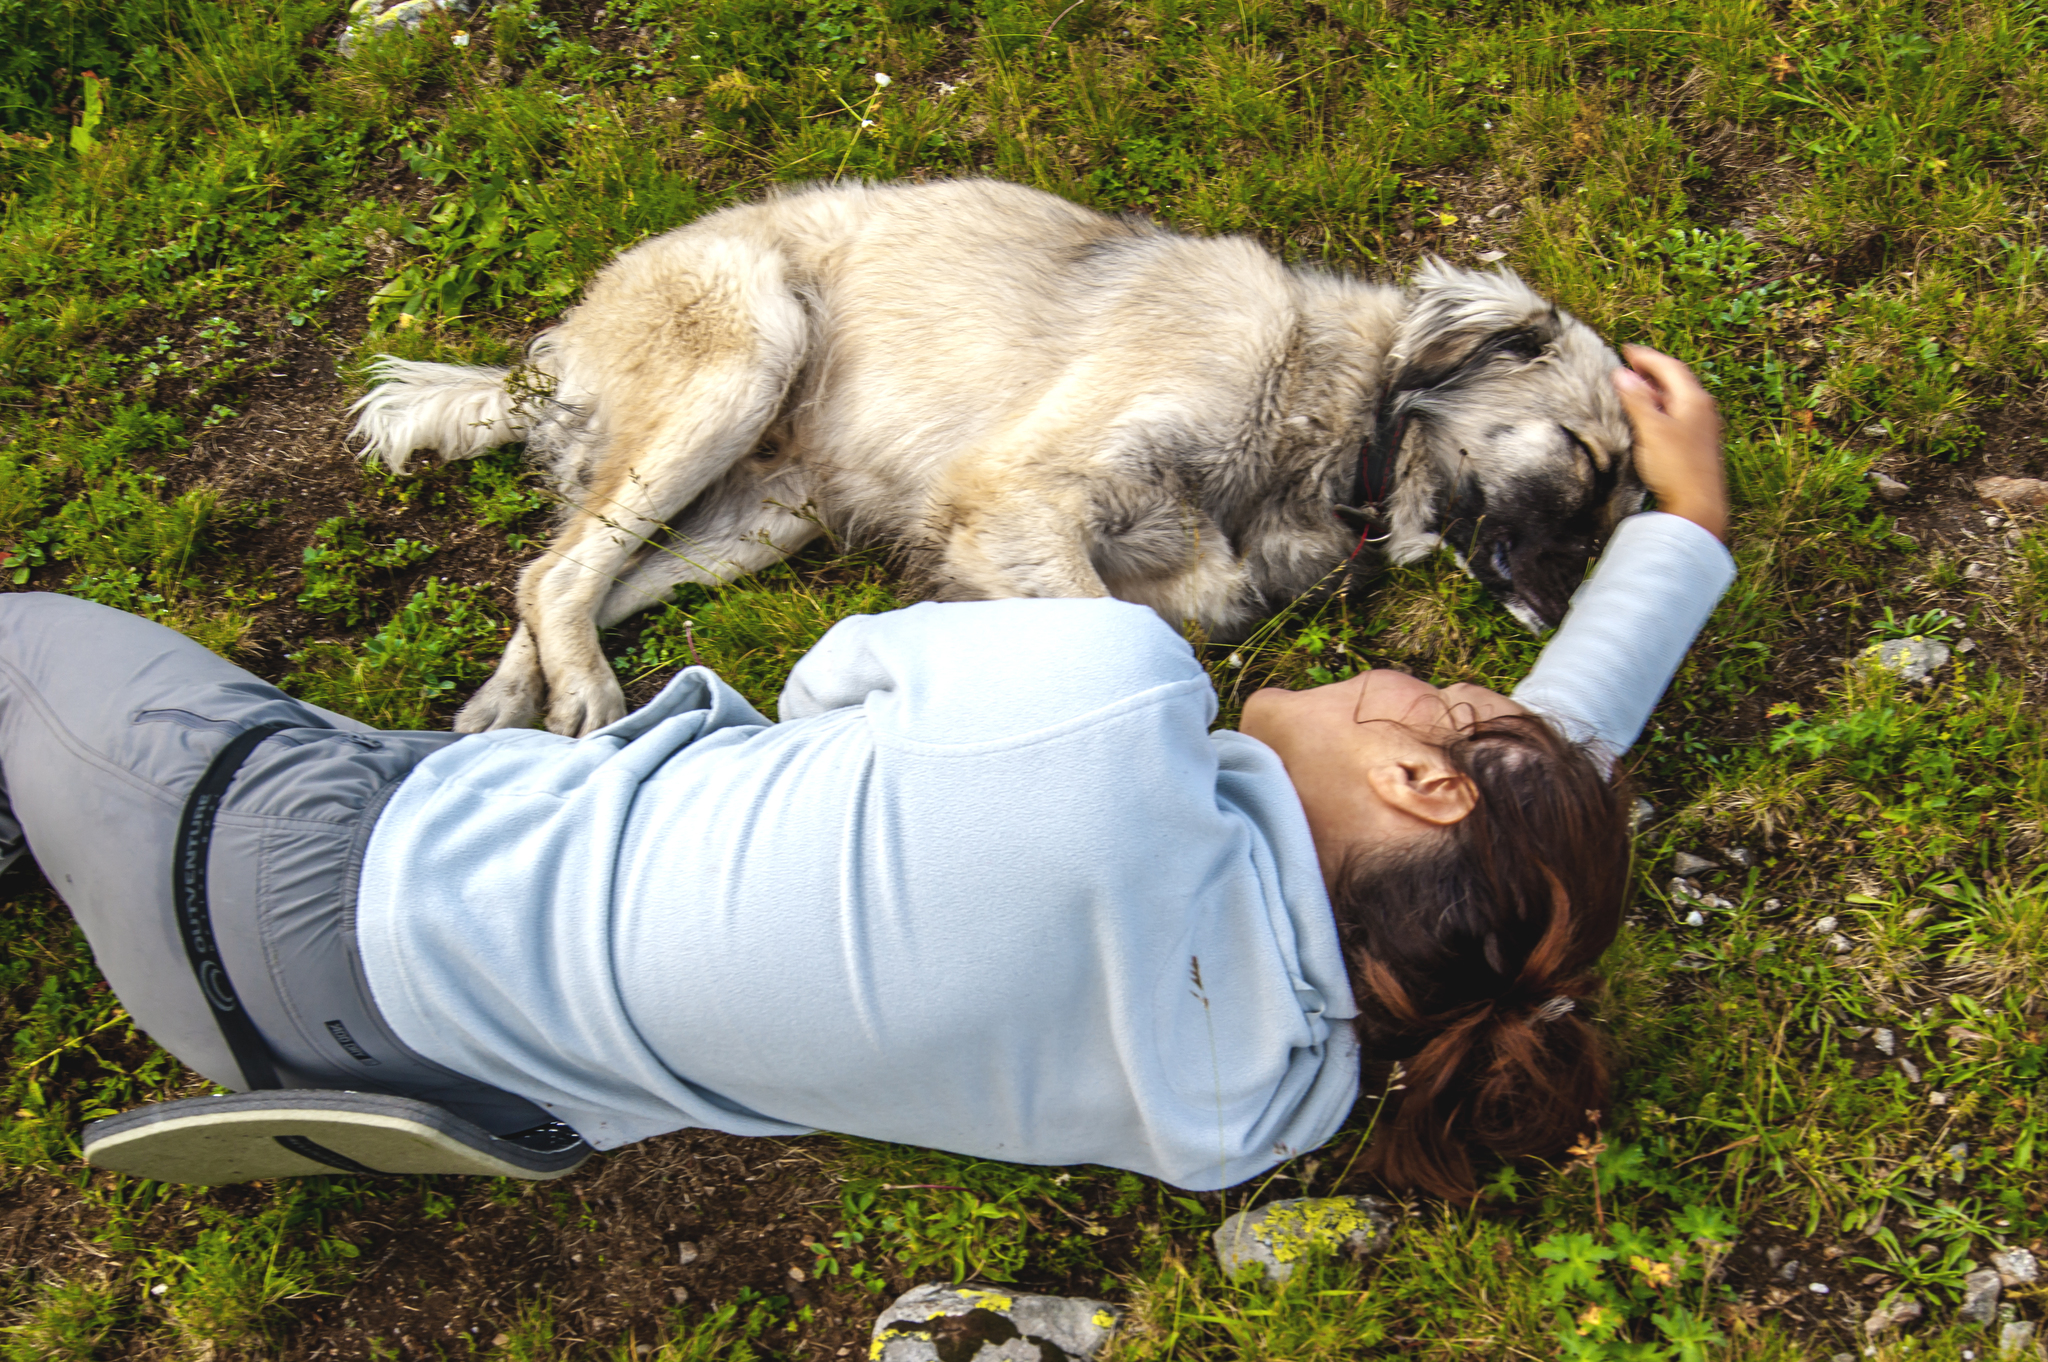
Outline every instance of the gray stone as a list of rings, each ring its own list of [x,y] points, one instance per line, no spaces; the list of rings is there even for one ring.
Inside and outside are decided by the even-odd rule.
[[[918,1286],[897,1299],[875,1322],[869,1356],[877,1362],[1043,1362],[1050,1357],[1086,1362],[1096,1356],[1114,1332],[1123,1312],[1100,1301],[1022,1294],[995,1287],[934,1283]]]
[[[1673,857],[1672,868],[1675,875],[1686,877],[1695,876],[1719,868],[1718,862],[1710,859],[1686,852],[1678,852]]]
[[[366,34],[388,32],[398,28],[416,32],[431,16],[439,13],[468,14],[471,8],[469,0],[397,0],[397,4],[385,0],[355,0],[350,8],[348,24],[338,39],[337,47],[344,57],[351,56]]]
[[[1921,1319],[1925,1309],[1917,1299],[1910,1297],[1895,1297],[1881,1305],[1865,1319],[1862,1326],[1865,1333],[1872,1336]]]
[[[1667,883],[1667,894],[1672,900],[1698,902],[1704,897],[1701,890],[1684,878],[1675,877]]]
[[[1895,502],[1903,499],[1911,493],[1910,486],[1883,473],[1872,470],[1868,476],[1879,499],[1888,502]]]
[[[1214,1234],[1213,1243],[1224,1273],[1233,1276],[1254,1262],[1263,1268],[1267,1281],[1280,1284],[1291,1276],[1296,1262],[1308,1255],[1345,1248],[1358,1255],[1376,1254],[1390,1241],[1395,1221],[1388,1204],[1365,1196],[1280,1200],[1231,1216]]]
[[[1991,1324],[1996,1317],[2002,1286],[1998,1271],[1987,1269],[1968,1274],[1965,1279],[1965,1299],[1959,1311],[1959,1318],[1965,1322],[1983,1325]]]
[[[1639,833],[1656,821],[1658,811],[1655,805],[1648,799],[1640,796],[1633,801],[1630,818],[1630,830],[1632,834]]]
[[[1721,853],[1729,863],[1741,868],[1751,868],[1756,862],[1755,854],[1749,849],[1742,847],[1729,847],[1721,849]]]
[[[2024,1248],[2014,1248],[1991,1254],[1990,1266],[1998,1272],[2004,1285],[2008,1287],[2033,1284],[2038,1278],[2038,1265],[2034,1254]]]
[[[2033,508],[2048,507],[2048,482],[2041,479],[1995,476],[1978,479],[1973,488],[1980,498],[2010,506]]]
[[[2036,1351],[2031,1347],[2036,1327],[2033,1321],[2014,1321],[2005,1324],[2000,1331],[1999,1348],[2001,1356],[2008,1357],[2017,1355],[2024,1351]]]
[[[1923,682],[1948,662],[1951,652],[1945,643],[1919,636],[1890,640],[1869,646],[1858,656],[1865,665],[1896,674],[1909,683]]]
[[[1896,1052],[1896,1045],[1894,1032],[1888,1028],[1879,1028],[1874,1032],[1873,1041],[1876,1048],[1887,1057],[1893,1056]]]

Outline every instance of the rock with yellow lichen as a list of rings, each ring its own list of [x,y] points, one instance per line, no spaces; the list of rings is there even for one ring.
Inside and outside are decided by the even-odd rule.
[[[870,1362],[1087,1362],[1098,1354],[1113,1332],[1122,1314],[1116,1307],[1092,1300],[1020,1294],[997,1288],[936,1283],[914,1287],[881,1314],[874,1328],[869,1353]]]
[[[1214,1246],[1225,1273],[1233,1276],[1253,1264],[1261,1265],[1269,1282],[1285,1282],[1292,1274],[1296,1263],[1309,1255],[1344,1250],[1358,1257],[1378,1253],[1390,1240],[1395,1222],[1391,1206],[1373,1197],[1292,1198],[1274,1202],[1231,1216],[1214,1234]]]

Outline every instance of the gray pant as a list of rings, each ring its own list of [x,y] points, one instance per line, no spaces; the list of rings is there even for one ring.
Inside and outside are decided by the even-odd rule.
[[[189,966],[173,913],[172,852],[183,804],[216,752],[244,729],[271,722],[293,725],[258,745],[236,776],[216,821],[208,863],[212,920],[228,975],[275,1057],[283,1085],[392,1093],[438,1103],[500,1135],[552,1119],[529,1102],[435,1065],[403,1044],[382,1021],[365,981],[353,931],[356,875],[378,810],[413,766],[457,735],[382,731],[292,698],[166,627],[59,594],[0,593],[0,868],[27,850],[78,921],[108,982],[138,1025],[189,1066],[226,1088],[247,1087]]]

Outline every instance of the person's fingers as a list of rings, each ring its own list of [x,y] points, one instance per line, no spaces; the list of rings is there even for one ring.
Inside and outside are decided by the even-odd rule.
[[[1646,347],[1633,345],[1624,348],[1624,357],[1632,369],[1657,391],[1662,409],[1681,417],[1712,403],[1712,398],[1688,366],[1673,357]]]
[[[1611,376],[1618,395],[1631,418],[1637,417],[1640,411],[1661,411],[1661,402],[1658,394],[1651,384],[1635,371],[1626,367],[1614,369]]]

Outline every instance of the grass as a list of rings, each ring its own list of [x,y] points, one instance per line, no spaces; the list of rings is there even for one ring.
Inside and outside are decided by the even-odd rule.
[[[2044,471],[2048,380],[2048,9],[2036,0],[1681,0],[1681,4],[1028,0],[514,0],[335,54],[336,5],[148,0],[116,11],[68,5],[0,12],[0,588],[63,589],[162,620],[319,703],[389,727],[443,723],[503,646],[513,571],[544,534],[548,500],[511,452],[397,481],[343,453],[341,414],[370,355],[503,362],[620,247],[791,180],[993,174],[1196,231],[1249,233],[1289,258],[1395,276],[1429,251],[1468,263],[1493,253],[1613,338],[1671,350],[1707,374],[1728,415],[1740,579],[1681,673],[1633,761],[1658,817],[1642,834],[1638,909],[1615,953],[1607,1015],[1628,1065],[1621,1093],[1562,1165],[1498,1168],[1474,1207],[1412,1204],[1383,1258],[1318,1264],[1282,1289],[1220,1277],[1205,1241],[1224,1213],[1273,1195],[1353,1189],[1358,1130],[1227,1197],[1196,1197],[1107,1169],[1027,1169],[852,1141],[649,1143],[560,1186],[328,1178],[205,1192],[87,1175],[74,1142],[84,1119],[198,1087],[129,1026],[54,899],[32,879],[9,881],[0,952],[8,1058],[0,1159],[0,1269],[0,1351],[12,1358],[414,1356],[739,1362],[856,1350],[881,1303],[920,1278],[970,1276],[1111,1298],[1130,1310],[1117,1358],[1332,1359],[1373,1355],[1628,1358],[1986,1355],[1992,1337],[1953,1318],[1964,1275],[1994,1249],[2048,1239],[2039,1084],[2048,1061],[2048,882],[2037,870],[2048,803],[2048,527],[1973,503],[1972,477]],[[1443,561],[1394,570],[1369,607],[1292,611],[1239,649],[1205,651],[1229,716],[1257,683],[1312,683],[1389,661],[1444,679],[1514,680],[1537,648]],[[822,551],[724,593],[688,593],[609,640],[623,679],[642,696],[682,665],[711,664],[766,707],[794,659],[833,619],[900,600],[884,562]],[[1900,686],[1853,663],[1867,643],[1914,632],[1970,644],[1927,687]],[[1927,1305],[1922,1325],[1869,1339],[1860,1319],[1900,1292]],[[1706,905],[1669,885],[1676,850],[1717,855]],[[1873,469],[1912,485],[1897,505],[1873,494]],[[2042,1295],[2010,1295],[2018,1319],[2043,1319]],[[676,1268],[683,1240],[724,1254]]]

